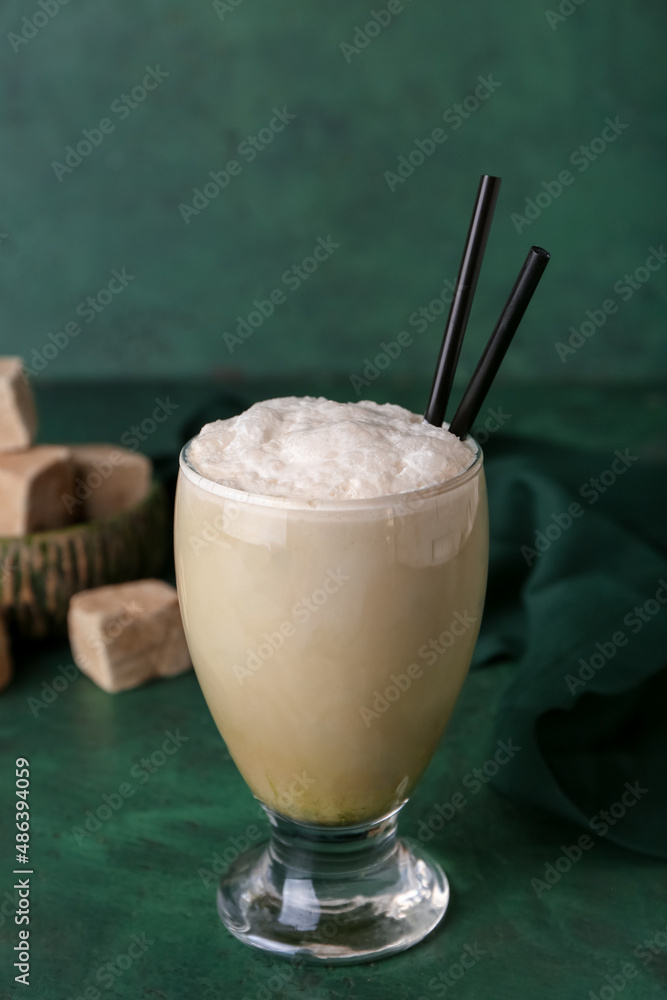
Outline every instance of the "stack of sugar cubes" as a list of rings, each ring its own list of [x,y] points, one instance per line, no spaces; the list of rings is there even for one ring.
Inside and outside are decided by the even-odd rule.
[[[17,537],[64,528],[80,520],[86,521],[112,516],[140,502],[150,490],[153,463],[146,456],[107,444],[74,446],[33,444],[37,426],[37,415],[33,395],[19,357],[0,358],[0,538]],[[68,631],[74,659],[81,670],[106,691],[116,692],[137,686],[155,677],[174,676],[191,666],[175,588],[161,580],[139,580],[82,591],[71,598],[68,619]],[[0,615],[0,690],[10,681],[13,673],[9,639],[4,621]],[[86,491],[82,499],[77,497],[77,483],[96,481],[97,487]]]

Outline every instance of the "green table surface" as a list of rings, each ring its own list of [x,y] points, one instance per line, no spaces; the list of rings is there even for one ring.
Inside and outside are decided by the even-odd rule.
[[[207,878],[214,854],[232,856],[233,839],[260,821],[257,805],[238,774],[211,719],[193,673],[116,696],[107,695],[76,671],[52,687],[72,658],[66,642],[16,647],[17,676],[0,697],[2,824],[0,832],[0,935],[3,957],[0,997],[178,1000],[304,998],[311,1000],[442,997],[545,1000],[610,999],[647,1000],[664,996],[667,988],[667,881],[664,863],[626,852],[601,839],[539,897],[531,884],[575,842],[582,831],[549,815],[500,797],[486,782],[478,787],[467,776],[491,759],[494,708],[513,668],[511,663],[471,672],[440,748],[401,817],[402,834],[416,838],[428,822],[437,828],[428,845],[449,874],[453,898],[443,923],[424,942],[407,952],[366,966],[294,966],[244,947],[224,930],[215,911],[215,882]],[[616,444],[620,427],[651,456],[665,458],[658,429],[667,408],[667,395],[658,389],[502,386],[489,405],[503,405],[511,415],[512,433],[598,448]],[[153,454],[175,454],[184,424],[223,390],[218,385],[136,383],[120,386],[37,385],[43,440],[121,440],[121,435],[151,415],[155,398],[171,397],[180,410],[148,435],[141,447]],[[16,943],[12,795],[15,757],[30,760],[31,862],[30,929],[30,987],[14,983],[11,952]],[[278,386],[262,383],[236,387],[251,400],[269,394],[312,391],[306,378]],[[92,835],[78,838],[88,810],[96,811],[106,797],[118,806]],[[140,762],[159,751],[168,734],[177,736],[178,750],[148,768]],[[386,397],[418,407],[415,388],[397,384]],[[344,398],[345,384],[318,380],[316,391]],[[437,807],[448,816],[446,805],[458,791],[466,803],[440,823]],[[459,958],[465,953],[476,958],[460,979]],[[130,784],[133,793],[119,804],[118,788]],[[50,703],[34,711],[45,694]],[[642,943],[654,941],[655,954]]]

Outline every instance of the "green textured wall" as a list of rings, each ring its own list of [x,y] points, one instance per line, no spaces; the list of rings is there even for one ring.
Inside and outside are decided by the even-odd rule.
[[[364,359],[404,328],[415,335],[394,369],[431,378],[443,317],[419,331],[407,319],[454,276],[480,172],[500,173],[505,179],[463,357],[464,371],[475,361],[529,244],[536,242],[553,251],[553,262],[504,369],[510,377],[642,379],[665,375],[667,348],[660,321],[667,295],[667,267],[661,266],[630,294],[614,283],[638,269],[667,236],[662,201],[666,166],[662,111],[666,82],[664,47],[667,9],[656,1],[619,5],[561,2],[559,20],[530,0],[452,4],[412,0],[359,52],[341,49],[369,19],[370,2],[308,3],[304,0],[178,3],[167,0],[72,0],[63,6],[4,0],[0,12],[2,63],[0,246],[0,352],[34,357],[69,322],[81,330],[65,347],[51,348],[40,378],[230,373],[260,374],[325,368],[345,374],[362,372]],[[233,158],[243,168],[217,197],[187,224],[178,208]],[[249,339],[230,351],[223,335],[276,287],[286,296]],[[610,298],[618,309],[582,347],[562,361],[553,346]],[[447,139],[392,193],[384,175],[438,126]],[[567,168],[573,183],[519,233],[510,217]],[[90,323],[75,312],[78,304],[107,285],[113,268],[136,276]],[[330,235],[341,246],[296,290],[281,277]],[[113,128],[80,164],[67,173],[51,166],[106,117]],[[274,106],[296,116],[252,162],[237,147],[271,122]],[[628,126],[586,167],[574,151],[600,136],[607,118]],[[134,109],[114,103],[142,81],[148,65],[169,74]],[[465,121],[453,109],[491,75],[493,91]]]

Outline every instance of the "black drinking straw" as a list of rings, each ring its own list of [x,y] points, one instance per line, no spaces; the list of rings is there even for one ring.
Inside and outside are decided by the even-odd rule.
[[[471,379],[449,428],[450,432],[463,439],[468,435],[514,335],[550,259],[550,253],[534,245],[528,253],[517,279]]]
[[[481,178],[474,209],[457,279],[456,286],[446,324],[432,388],[424,419],[432,425],[442,426],[478,279],[502,178],[484,174]]]

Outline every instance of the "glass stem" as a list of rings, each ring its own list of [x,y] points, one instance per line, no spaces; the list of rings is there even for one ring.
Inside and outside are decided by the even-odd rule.
[[[271,837],[269,851],[272,861],[288,870],[291,877],[325,876],[330,878],[362,872],[367,876],[385,864],[398,849],[397,832],[397,819],[399,810],[379,820],[355,826],[341,827],[310,826],[292,821],[264,806],[271,825]]]

